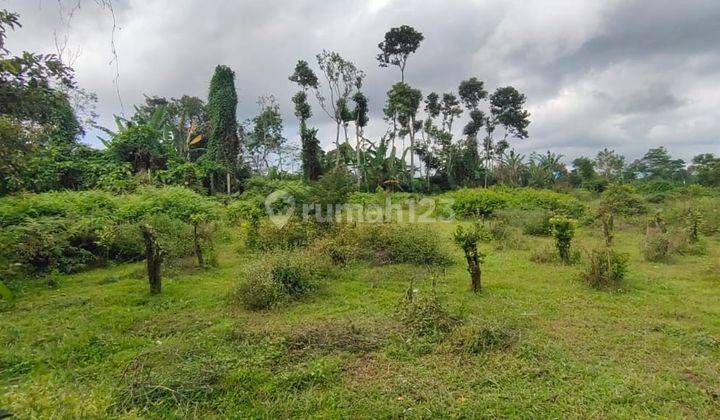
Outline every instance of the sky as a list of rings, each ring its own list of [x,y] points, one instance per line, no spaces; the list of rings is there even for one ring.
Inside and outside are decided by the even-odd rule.
[[[629,160],[641,157],[651,147],[665,146],[675,156],[688,160],[700,153],[720,153],[720,1],[634,0],[619,1],[549,0],[404,1],[394,0],[288,0],[284,1],[112,0],[116,29],[113,36],[113,14],[96,0],[0,0],[0,7],[21,13],[22,28],[8,35],[7,47],[12,51],[54,52],[67,40],[63,55],[75,70],[79,86],[98,95],[99,124],[113,128],[113,114],[132,113],[132,105],[143,102],[143,94],[170,97],[190,95],[206,98],[214,66],[225,63],[235,71],[240,122],[257,114],[257,97],[273,94],[281,106],[287,139],[297,141],[298,129],[290,98],[298,89],[288,78],[299,58],[314,64],[316,54],[327,48],[356,63],[367,74],[363,89],[370,100],[371,122],[365,134],[378,138],[388,128],[381,115],[387,91],[400,77],[397,68],[380,68],[375,57],[384,34],[389,28],[408,24],[424,34],[425,40],[407,62],[406,81],[424,93],[456,91],[460,81],[474,76],[484,81],[488,91],[510,84],[526,95],[531,119],[528,139],[511,141],[511,147],[524,154],[549,150],[563,154],[567,162],[578,156],[593,156],[605,146],[627,156]],[[320,129],[319,136],[327,151],[334,139],[334,126],[313,101],[314,113],[311,123]],[[101,144],[91,132],[84,139],[95,147]],[[113,61],[113,40],[118,62]],[[80,8],[69,15],[79,1]]]

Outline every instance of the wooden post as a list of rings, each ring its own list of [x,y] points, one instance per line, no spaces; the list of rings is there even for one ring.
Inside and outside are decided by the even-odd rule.
[[[140,227],[146,246],[146,253],[147,271],[151,294],[157,294],[161,293],[161,267],[164,253],[157,242],[156,234],[153,228],[147,224],[142,224]]]

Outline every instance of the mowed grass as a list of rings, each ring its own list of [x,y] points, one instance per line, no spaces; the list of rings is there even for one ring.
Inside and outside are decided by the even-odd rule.
[[[400,265],[374,266],[356,263],[342,268],[314,295],[267,311],[254,312],[243,309],[232,295],[245,268],[263,255],[243,251],[239,236],[219,246],[219,267],[203,271],[185,264],[166,273],[162,295],[150,297],[142,262],[60,277],[53,287],[35,283],[19,293],[14,303],[0,307],[0,407],[23,417],[341,417],[364,418],[391,417],[688,417],[711,418],[720,416],[720,246],[717,238],[709,238],[707,256],[676,256],[670,264],[646,263],[640,255],[641,232],[629,228],[616,236],[617,248],[630,256],[629,275],[621,292],[593,291],[577,279],[581,267],[531,263],[531,249],[551,245],[550,238],[523,237],[528,250],[496,250],[488,243],[481,294],[471,294],[462,254],[451,242],[452,223],[436,223],[437,239],[453,252],[454,263],[445,269]],[[433,284],[452,314],[463,322],[445,337],[420,338],[409,333],[397,320],[397,307],[412,281],[419,294],[430,293]],[[453,339],[475,329],[502,333],[498,342],[470,352],[452,345]],[[583,250],[602,242],[596,231],[581,227],[575,244]]]

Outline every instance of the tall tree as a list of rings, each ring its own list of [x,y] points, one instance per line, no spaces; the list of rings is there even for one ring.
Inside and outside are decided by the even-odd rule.
[[[412,188],[415,171],[415,140],[416,118],[419,107],[422,100],[422,94],[419,89],[414,89],[402,82],[397,82],[387,94],[388,98],[388,102],[385,111],[386,115],[399,123],[403,129],[403,132],[408,132],[410,139],[410,145],[409,149],[410,155],[410,163],[409,180]]]
[[[702,185],[714,187],[720,187],[720,157],[715,157],[715,155],[711,153],[697,155],[693,158],[691,167],[689,168],[691,172],[696,178],[698,183]]]
[[[509,145],[507,141],[509,137],[524,139],[528,137],[527,127],[530,123],[529,119],[530,115],[528,111],[524,109],[526,99],[525,95],[520,93],[512,86],[498,88],[489,98],[490,106],[490,114],[485,125],[487,135],[484,142],[486,165],[486,171],[492,170],[493,163],[497,157],[502,155]],[[494,137],[494,133],[499,126],[504,131],[501,139],[496,141]],[[485,179],[485,186],[487,186],[487,176]]]
[[[380,66],[385,67],[392,65],[399,67],[401,74],[401,82],[404,82],[405,69],[409,55],[415,52],[425,37],[412,27],[407,25],[403,25],[399,27],[392,28],[386,33],[383,41],[378,44],[378,48],[382,51],[376,56]]]
[[[460,99],[469,112],[470,119],[463,129],[463,134],[467,136],[466,139],[465,149],[463,153],[463,175],[472,182],[478,179],[480,166],[480,160],[478,150],[477,134],[486,122],[486,117],[484,112],[479,109],[480,102],[487,98],[488,93],[484,88],[484,83],[475,77],[469,79],[461,82],[458,88],[458,92]],[[487,185],[487,171],[485,171],[486,183]]]
[[[336,124],[336,136],[335,140],[336,152],[336,159],[335,164],[339,167],[341,154],[340,141],[340,129],[346,117],[346,106],[351,95],[362,87],[362,82],[365,76],[364,72],[358,69],[355,64],[343,58],[337,52],[324,51],[316,56],[317,62],[320,69],[325,78],[327,84],[326,93],[321,92],[319,85],[315,90],[317,98],[323,110]]]
[[[364,154],[363,152],[365,140],[363,132],[364,128],[369,121],[369,116],[368,99],[360,90],[353,95],[352,99],[355,104],[353,114],[356,130],[356,161],[358,180],[358,185],[365,181],[367,188],[367,183],[365,171],[365,163],[363,158]]]
[[[680,159],[673,159],[664,147],[650,149],[641,160],[635,162],[634,166],[636,171],[645,179],[675,181],[682,180],[685,174],[685,162]]]
[[[605,148],[598,153],[595,160],[595,166],[600,174],[609,181],[615,181],[621,178],[625,165],[625,157],[616,153],[615,151]]]
[[[252,127],[247,144],[248,151],[256,172],[267,173],[270,168],[270,154],[275,152],[278,156],[278,162],[282,166],[282,152],[283,146],[286,140],[283,136],[282,118],[278,104],[273,96],[263,96],[258,99],[258,113],[252,120]]]
[[[307,100],[307,91],[309,88],[318,89],[318,81],[317,77],[306,61],[300,59],[296,65],[294,73],[288,79],[298,84],[302,88],[292,98],[295,110],[295,115],[299,118],[300,124],[302,170],[306,180],[315,181],[319,178],[322,172],[321,170],[320,155],[321,151],[317,137],[317,129],[307,127],[307,121],[312,115],[312,110],[310,105]]]
[[[236,169],[239,153],[239,144],[236,115],[237,103],[237,95],[234,82],[235,74],[228,66],[218,65],[211,80],[208,98],[207,111],[210,130],[206,155],[208,159],[224,166],[226,177],[226,193],[231,194],[231,174]],[[214,178],[211,174],[211,186]]]

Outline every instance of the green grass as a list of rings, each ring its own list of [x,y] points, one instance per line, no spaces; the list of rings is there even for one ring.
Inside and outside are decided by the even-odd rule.
[[[482,293],[473,296],[460,251],[451,244],[453,224],[437,223],[437,238],[453,251],[454,264],[444,270],[407,265],[372,266],[359,263],[345,267],[316,294],[268,311],[247,312],[231,297],[245,268],[261,256],[240,251],[240,238],[219,246],[219,267],[205,271],[180,267],[165,276],[162,295],[150,297],[141,262],[61,277],[53,289],[37,283],[19,291],[14,302],[0,306],[0,406],[22,417],[357,417],[366,418],[389,417],[688,417],[711,418],[720,416],[720,242],[710,237],[708,255],[675,257],[670,264],[646,263],[640,255],[641,232],[629,229],[616,235],[617,249],[630,255],[630,273],[622,291],[594,291],[576,279],[581,267],[530,263],[531,250],[494,250],[487,244]],[[446,337],[415,337],[397,322],[396,308],[412,280],[421,293],[430,293],[432,279],[437,281],[436,290],[462,324]],[[452,337],[495,328],[510,332],[513,340],[468,352],[450,344]],[[576,245],[583,249],[602,242],[597,231],[580,227]],[[550,244],[550,238],[525,237],[531,248]]]

